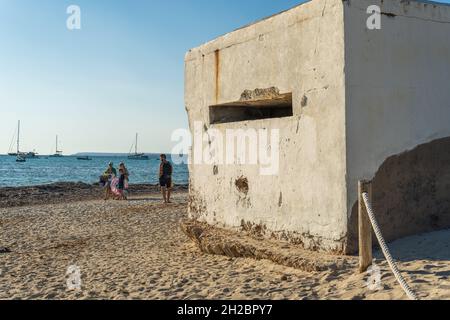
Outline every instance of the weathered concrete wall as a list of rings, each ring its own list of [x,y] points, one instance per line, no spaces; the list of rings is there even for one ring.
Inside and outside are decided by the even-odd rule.
[[[354,251],[356,242],[355,231],[356,227],[355,208],[351,219],[352,210],[357,199],[357,180],[373,178],[385,162],[375,180],[374,201],[385,236],[391,240],[410,234],[448,226],[448,217],[450,196],[445,179],[448,175],[448,156],[442,148],[448,148],[448,144],[443,141],[436,142],[429,147],[420,148],[402,156],[386,159],[437,139],[450,136],[450,89],[450,6],[440,6],[412,1],[349,0],[344,2],[345,17],[346,113],[347,176],[349,227],[349,251]],[[367,8],[374,3],[382,8],[382,30],[371,30],[366,29]]]
[[[275,128],[280,130],[280,168],[278,176],[260,176],[258,166],[246,165],[190,165],[191,192],[190,213],[192,217],[213,224],[236,228],[250,228],[265,235],[292,241],[303,245],[307,248],[340,252],[344,250],[347,222],[346,163],[345,128],[344,49],[343,5],[341,0],[315,0],[278,15],[236,31],[190,51],[186,56],[186,105],[192,132],[196,121],[202,121],[205,125],[204,129],[213,128],[221,130],[245,128],[266,129]],[[213,105],[236,102],[246,90],[275,87],[282,93],[293,93],[294,117],[210,125],[209,107]]]
[[[354,252],[356,247],[356,220],[357,180],[374,178],[375,205],[385,236],[390,240],[410,234],[449,226],[450,199],[447,195],[448,154],[439,148],[447,148],[448,141],[439,139],[450,136],[450,89],[450,7],[410,1],[352,0],[315,0],[288,11],[231,33],[190,51],[186,56],[186,106],[192,132],[196,121],[203,122],[202,130],[217,129],[224,133],[228,129],[280,129],[280,168],[278,176],[262,176],[256,165],[190,165],[191,185],[190,215],[202,221],[228,227],[249,229],[256,233],[302,244],[305,248],[341,252]],[[256,95],[255,88],[273,88],[261,94],[286,99],[292,93],[293,117],[224,123],[229,111]],[[374,3],[382,8],[382,30],[367,30],[367,8]],[[209,108],[214,105],[225,105],[224,109],[212,116]],[[233,116],[243,116],[249,111],[243,109]]]

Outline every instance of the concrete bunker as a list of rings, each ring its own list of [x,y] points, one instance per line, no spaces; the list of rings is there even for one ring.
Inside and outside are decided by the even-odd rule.
[[[248,226],[260,226],[264,236],[296,243],[307,249],[343,254],[354,252],[356,242],[354,205],[357,199],[358,180],[374,178],[374,205],[387,240],[449,226],[448,165],[447,140],[450,135],[450,92],[447,87],[450,82],[450,5],[430,5],[426,1],[339,0],[311,0],[292,9],[237,30],[189,51],[185,58],[185,103],[191,129],[199,122],[212,127],[226,137],[226,131],[279,131],[279,145],[274,148],[267,143],[267,150],[279,150],[279,169],[276,175],[261,175],[259,166],[241,162],[237,159],[231,163],[190,164],[190,216],[203,222],[236,230],[242,230],[242,220]],[[367,30],[367,7],[377,5],[392,16],[382,15],[382,30]],[[236,186],[235,180],[246,176],[249,186]],[[202,146],[203,141],[193,141],[193,150]]]

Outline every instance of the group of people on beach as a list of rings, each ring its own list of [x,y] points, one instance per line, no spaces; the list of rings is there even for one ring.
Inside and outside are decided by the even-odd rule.
[[[107,169],[105,171],[100,177],[100,182],[103,186],[105,190],[105,200],[112,198],[119,200],[127,200],[128,196],[129,182],[129,172],[124,163],[120,163],[119,168],[119,174],[117,174],[117,171],[112,162],[110,162]]]
[[[106,170],[100,177],[100,182],[105,190],[105,200],[111,199],[120,200],[127,200],[129,195],[129,182],[130,174],[127,168],[123,162],[119,164],[119,170],[118,173],[112,162],[110,162]],[[164,202],[165,203],[171,203],[170,199],[173,186],[172,176],[173,172],[173,165],[167,160],[167,156],[164,154],[160,154],[159,182]]]

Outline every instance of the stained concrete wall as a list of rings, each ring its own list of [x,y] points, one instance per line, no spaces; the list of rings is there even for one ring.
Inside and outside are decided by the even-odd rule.
[[[450,197],[444,177],[448,177],[449,165],[442,159],[447,159],[446,152],[439,148],[448,148],[448,143],[437,139],[450,136],[450,6],[409,1],[350,0],[344,2],[345,36],[347,181],[349,225],[349,249],[355,249],[357,184],[358,179],[371,179],[375,177],[374,203],[385,236],[390,240],[435,228],[449,227]],[[368,5],[378,4],[382,10],[381,30],[369,30],[365,27],[368,16],[366,12]],[[415,150],[421,144],[426,145]]]
[[[186,107],[191,128],[194,133],[194,121],[202,121],[205,125],[204,129],[213,128],[223,131],[227,129],[280,129],[280,168],[278,176],[263,176],[259,174],[259,167],[252,165],[190,165],[190,216],[212,224],[235,228],[247,228],[266,236],[288,240],[303,245],[307,248],[343,252],[347,230],[346,156],[345,131],[344,46],[343,5],[341,0],[316,0],[231,33],[190,51],[186,56]],[[282,93],[293,93],[294,117],[210,125],[209,106],[238,101],[244,90],[275,87]]]
[[[227,227],[249,229],[257,233],[298,243],[310,249],[352,253],[356,248],[356,217],[357,183],[359,179],[374,179],[374,204],[386,238],[390,240],[410,234],[449,226],[450,198],[445,177],[449,177],[448,152],[435,152],[448,146],[448,141],[440,138],[450,137],[450,89],[450,7],[414,1],[348,0],[314,0],[293,9],[226,35],[190,51],[186,56],[186,107],[192,132],[196,121],[204,122],[203,132],[212,127],[223,132],[228,129],[280,129],[280,173],[276,176],[260,176],[258,166],[244,165],[190,165],[191,192],[190,213],[193,218]],[[253,89],[274,87],[282,94],[292,93],[294,110],[293,117],[211,125],[209,106],[238,102],[243,93]],[[375,4],[382,8],[382,30],[367,30],[367,7]]]

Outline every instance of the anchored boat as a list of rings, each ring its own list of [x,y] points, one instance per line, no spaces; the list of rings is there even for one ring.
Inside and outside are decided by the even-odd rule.
[[[21,160],[24,159],[38,159],[39,157],[37,153],[35,151],[31,152],[21,152],[20,149],[20,121],[19,119],[17,129],[16,152],[11,152],[14,139],[14,137],[13,136],[13,141],[11,142],[10,149],[8,155],[11,156],[15,156],[17,157],[16,161],[19,162],[25,162]]]
[[[135,145],[134,143],[135,150],[134,154],[129,153],[131,154],[128,157],[129,160],[149,160],[149,156],[144,154],[145,153],[138,153],[138,135],[136,132],[136,136]],[[132,147],[133,149],[133,146]]]
[[[58,150],[58,136],[56,136],[56,147],[55,154],[49,156],[52,158],[58,158],[63,157],[62,151]]]
[[[8,154],[10,156],[14,156],[18,157],[20,153],[20,120],[18,121],[17,132],[17,138],[16,143],[17,145],[16,152],[12,152],[12,151],[14,140],[15,135],[14,135],[11,143],[10,146]]]
[[[76,158],[78,159],[76,160],[85,161],[91,161],[92,159],[91,157],[87,156],[81,156]]]

